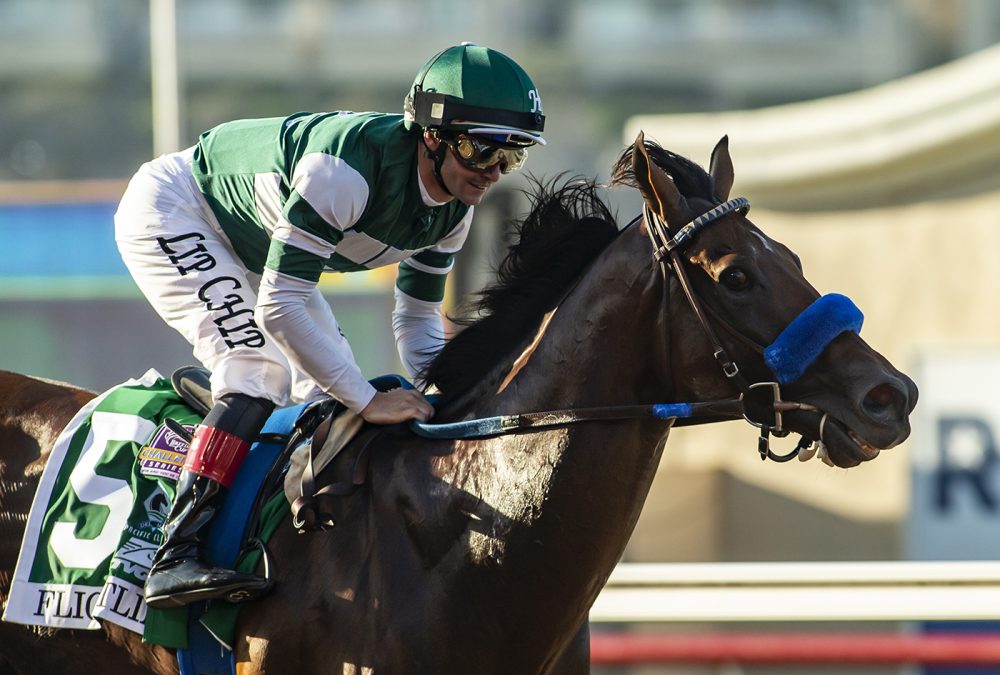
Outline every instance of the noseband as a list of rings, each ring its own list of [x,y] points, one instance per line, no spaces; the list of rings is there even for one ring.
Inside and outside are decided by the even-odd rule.
[[[781,385],[796,381],[832,340],[845,331],[859,332],[863,318],[859,309],[845,296],[834,294],[825,295],[816,300],[788,325],[771,345],[765,347],[737,330],[702,303],[694,291],[682,262],[681,254],[694,237],[705,227],[731,213],[747,214],[750,204],[746,198],[738,197],[722,203],[696,218],[672,235],[665,220],[644,203],[643,212],[647,233],[653,245],[653,256],[667,281],[672,271],[709,343],[715,358],[724,374],[739,390],[743,419],[761,430],[757,447],[761,458],[782,462],[788,461],[813,445],[812,453],[823,447],[823,433],[828,415],[811,404],[781,400]],[[708,319],[708,315],[724,330],[762,356],[766,364],[776,375],[775,381],[747,383],[736,362],[728,353]],[[806,410],[821,413],[816,438],[803,435],[795,448],[785,455],[775,454],[770,448],[770,435],[785,437],[790,431],[783,426],[783,412]],[[772,410],[773,418],[767,422],[752,417],[744,405],[753,397],[763,394],[771,399],[763,404]]]

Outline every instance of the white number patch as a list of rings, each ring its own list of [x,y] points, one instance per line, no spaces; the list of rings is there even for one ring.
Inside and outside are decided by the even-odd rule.
[[[104,506],[109,509],[108,517],[99,535],[92,539],[83,539],[76,536],[74,523],[61,522],[54,524],[50,544],[51,548],[62,564],[68,567],[93,569],[114,552],[132,507],[132,491],[127,481],[95,475],[94,469],[104,454],[107,444],[111,441],[129,441],[144,442],[157,428],[153,423],[133,415],[94,411],[91,424],[91,434],[84,451],[70,477],[70,482],[81,501]]]

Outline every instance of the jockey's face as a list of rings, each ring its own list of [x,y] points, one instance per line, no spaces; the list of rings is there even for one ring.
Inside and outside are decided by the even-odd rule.
[[[501,176],[501,164],[496,164],[486,169],[475,169],[467,167],[457,156],[453,147],[448,144],[441,167],[441,178],[451,195],[446,194],[440,187],[433,173],[433,160],[420,153],[419,158],[421,177],[431,197],[437,201],[448,201],[453,197],[465,204],[472,206],[478,205],[492,185],[498,182]],[[432,152],[436,151],[443,142],[433,134],[424,134],[424,141],[428,149]]]
[[[476,169],[470,168],[460,161],[453,147],[449,145],[441,170],[441,176],[448,190],[462,203],[472,206],[478,205],[491,187],[500,180],[501,175],[500,164],[495,164],[487,169]]]

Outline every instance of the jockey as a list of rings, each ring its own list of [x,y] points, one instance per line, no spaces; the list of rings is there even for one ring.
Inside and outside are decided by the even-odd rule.
[[[155,310],[193,345],[195,357],[210,370],[214,406],[196,430],[178,483],[176,500],[163,526],[164,537],[145,583],[146,602],[153,607],[173,607],[220,596],[232,602],[258,596],[268,589],[264,578],[210,566],[202,559],[202,539],[251,444],[275,406],[333,396],[370,423],[386,424],[429,419],[434,410],[419,391],[377,392],[362,375],[349,345],[316,285],[323,271],[350,272],[399,263],[392,324],[401,361],[413,377],[444,342],[441,311],[446,276],[468,233],[474,208],[502,175],[522,167],[529,146],[543,143],[544,118],[537,89],[518,63],[494,50],[465,43],[440,51],[421,68],[404,100],[404,115],[364,112],[298,113],[285,118],[239,120],[225,123],[203,134],[195,147],[145,163],[131,180],[115,216],[117,244],[130,273]]]

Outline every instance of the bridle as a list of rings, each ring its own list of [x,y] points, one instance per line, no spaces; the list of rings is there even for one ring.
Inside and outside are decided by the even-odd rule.
[[[714,357],[724,374],[740,391],[739,400],[743,403],[741,415],[747,422],[760,429],[758,449],[761,458],[784,462],[798,456],[812,444],[822,448],[822,438],[828,415],[811,404],[787,401],[781,399],[781,384],[777,381],[747,382],[739,367],[719,338],[708,317],[735,338],[763,356],[767,348],[737,330],[702,303],[692,287],[681,257],[686,247],[701,230],[725,216],[734,213],[745,215],[750,209],[749,199],[738,197],[717,205],[692,220],[672,235],[665,219],[644,203],[642,217],[645,221],[647,234],[653,246],[653,257],[668,283],[671,273],[676,278],[693,313],[708,341]],[[806,410],[822,413],[816,438],[810,438],[804,435],[793,450],[783,455],[775,454],[770,447],[770,436],[785,437],[790,431],[783,425],[783,413],[796,410]],[[764,391],[772,397],[769,405],[773,412],[773,424],[752,418],[746,409],[745,402],[760,391]]]
[[[709,322],[698,298],[694,293],[680,257],[680,253],[698,232],[721,217],[734,212],[745,214],[749,211],[749,202],[746,198],[740,197],[725,202],[696,218],[679,230],[676,235],[671,236],[666,222],[647,205],[643,205],[643,215],[646,225],[646,231],[653,245],[653,257],[667,280],[672,269],[697,320],[710,343],[714,356],[726,377],[737,383],[741,390],[746,390],[747,386],[735,361],[731,358]]]

